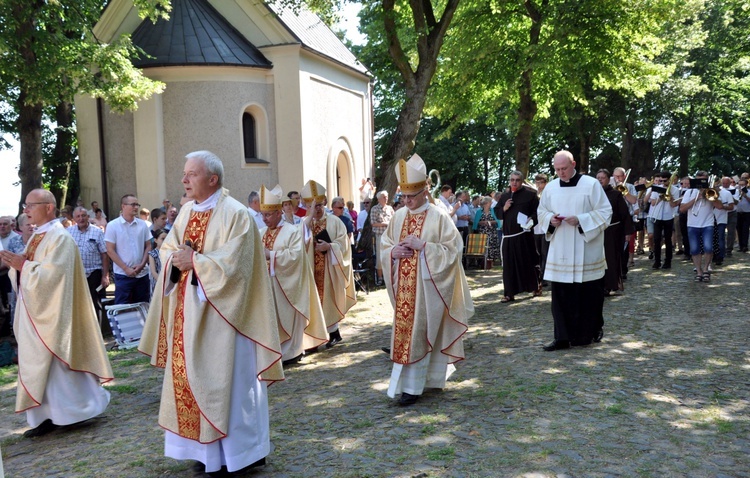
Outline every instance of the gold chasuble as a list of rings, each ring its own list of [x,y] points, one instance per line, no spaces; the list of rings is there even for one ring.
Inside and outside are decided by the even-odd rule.
[[[328,334],[313,276],[304,247],[302,228],[288,224],[284,224],[274,229],[264,227],[261,231],[265,248],[270,251],[269,269],[278,318],[280,340],[282,344],[290,340],[297,320],[305,321],[303,348],[305,350],[319,346],[328,341]]]
[[[139,350],[151,357],[151,364],[165,369],[159,420],[160,426],[182,437],[206,444],[227,437],[235,351],[235,337],[238,333],[255,342],[258,379],[270,382],[284,379],[273,298],[262,243],[257,227],[244,206],[229,196],[224,188],[215,207],[204,212],[192,211],[193,202],[188,202],[182,209],[161,248],[162,271],[158,277]],[[194,251],[192,271],[183,271],[177,284],[170,283],[171,257],[178,245],[190,240]]]
[[[18,345],[19,363],[16,411],[21,412],[40,405],[43,400],[52,359],[60,360],[72,371],[90,373],[103,383],[112,380],[113,374],[106,353],[96,314],[89,291],[79,249],[69,233],[58,223],[49,228],[46,233],[32,236],[26,250],[26,259],[20,273],[11,268],[9,273],[12,284],[18,295],[15,317],[14,330]],[[20,285],[16,279],[20,275]]]
[[[351,307],[356,303],[351,256],[351,247],[344,223],[334,215],[326,214],[319,222],[311,217],[305,218],[304,223],[311,234],[306,245],[309,262],[312,267],[316,286],[323,311],[327,327],[331,327],[340,321]],[[315,252],[315,238],[322,230],[326,230],[331,239],[331,250],[326,253]]]
[[[461,263],[462,243],[460,234],[447,214],[434,205],[426,204],[414,213],[403,207],[397,211],[382,237],[380,257],[389,296],[394,309],[394,322],[391,341],[391,357],[394,362],[407,365],[417,362],[436,349],[446,356],[450,364],[464,359],[463,336],[468,327],[468,320],[475,312]],[[392,248],[409,235],[413,235],[427,242],[424,250],[408,258],[391,259]]]

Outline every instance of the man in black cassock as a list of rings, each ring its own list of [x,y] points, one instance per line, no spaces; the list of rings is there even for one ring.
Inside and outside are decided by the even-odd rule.
[[[536,192],[529,188],[524,187],[524,175],[519,171],[512,171],[510,177],[510,190],[504,192],[494,209],[496,216],[503,221],[502,257],[504,292],[504,296],[501,302],[508,302],[513,301],[516,294],[523,292],[531,292],[535,296],[542,295],[541,278],[538,253],[534,242],[533,227],[537,222],[537,209],[539,202]]]

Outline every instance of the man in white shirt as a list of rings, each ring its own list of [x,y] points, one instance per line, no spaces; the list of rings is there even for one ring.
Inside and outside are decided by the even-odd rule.
[[[150,301],[150,283],[148,267],[148,253],[151,248],[151,235],[145,222],[136,217],[140,207],[136,196],[128,194],[121,198],[121,216],[108,223],[105,233],[105,240],[108,254],[113,263],[115,282],[115,304],[127,304]]]
[[[718,232],[718,253],[714,258],[714,263],[721,266],[727,253],[726,244],[726,235],[729,216],[729,212],[734,210],[735,203],[733,194],[728,189],[731,179],[725,176],[722,180],[722,187],[718,190],[719,196],[717,200],[721,202],[722,208],[714,208],[714,217],[716,221],[716,225]]]
[[[266,226],[263,220],[263,216],[260,210],[260,199],[258,191],[252,191],[248,197],[248,211],[250,215],[254,220],[259,230],[266,227]]]
[[[655,177],[649,199],[651,206],[649,212],[649,220],[653,223],[654,233],[654,258],[653,269],[670,269],[673,255],[673,247],[672,238],[674,227],[674,208],[679,202],[679,191],[677,187],[668,185],[670,174],[669,172],[661,172]],[[671,200],[667,200],[664,193],[660,191],[653,191],[653,187],[665,188],[670,187]],[[666,250],[665,259],[664,263],[661,262],[661,247],[662,241],[664,241]]]
[[[735,198],[737,202],[736,208],[737,214],[737,229],[740,252],[747,253],[748,251],[748,240],[750,236],[750,195],[748,195],[748,183],[747,179],[740,179],[735,195]]]
[[[690,252],[696,271],[695,282],[710,282],[709,266],[713,257],[713,249],[712,244],[713,240],[714,220],[713,210],[722,206],[719,200],[709,201],[704,198],[706,189],[693,188],[685,191],[681,200],[680,212],[687,212],[688,233],[690,245]],[[697,171],[695,179],[706,179],[709,175],[704,171]]]

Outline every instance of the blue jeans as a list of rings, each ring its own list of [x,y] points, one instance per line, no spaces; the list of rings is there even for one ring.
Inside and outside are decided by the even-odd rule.
[[[119,274],[114,274],[115,280],[115,305],[126,304],[131,304],[141,302],[150,302],[150,280],[148,275],[138,278],[131,277]]]
[[[713,250],[713,225],[701,228],[693,227],[688,227],[688,234],[690,246],[690,255],[700,255],[702,247],[704,254],[711,254]]]
[[[718,261],[722,261],[725,257],[726,251],[726,243],[725,241],[727,228],[727,224],[718,224],[714,227],[716,227],[718,231],[718,254],[715,255],[714,259]]]

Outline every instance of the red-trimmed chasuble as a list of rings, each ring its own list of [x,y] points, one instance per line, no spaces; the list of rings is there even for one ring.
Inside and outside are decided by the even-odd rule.
[[[419,264],[419,254],[416,253],[410,257],[400,259],[398,269],[398,289],[396,294],[394,346],[393,353],[393,362],[401,364],[408,364],[414,322],[417,282],[417,276]],[[399,241],[404,240],[409,234],[420,238],[424,224],[427,211],[416,214],[407,213],[405,227],[402,228]]]
[[[184,304],[186,291],[189,284],[190,271],[182,271],[177,287],[178,300],[175,317],[172,341],[173,345],[172,366],[174,393],[177,411],[178,435],[193,440],[198,440],[200,436],[200,410],[189,384],[186,371],[184,341],[183,333],[184,327]],[[199,253],[203,252],[204,238],[211,215],[212,210],[202,212],[192,211],[189,221],[183,236],[183,243],[191,240],[193,250]],[[165,332],[164,354],[165,358],[167,353],[166,338],[166,330]],[[159,343],[159,357],[162,353],[162,344]]]
[[[324,301],[324,287],[326,266],[325,265],[325,253],[315,251],[314,256],[314,277],[316,286],[321,303]],[[318,221],[313,219],[312,235],[313,247],[314,247],[316,241],[315,237],[326,228],[326,216],[322,220]]]

